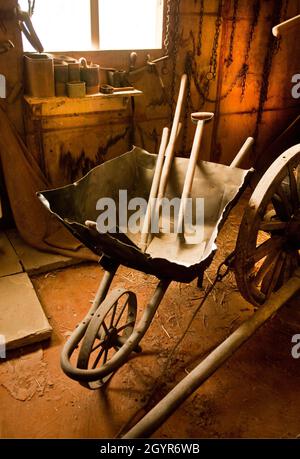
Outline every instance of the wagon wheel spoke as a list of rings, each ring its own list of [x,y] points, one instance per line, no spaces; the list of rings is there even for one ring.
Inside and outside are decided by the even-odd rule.
[[[285,283],[289,279],[291,271],[291,258],[289,254],[287,254],[287,255],[284,266],[283,265],[282,276],[282,283]]]
[[[277,284],[285,261],[286,255],[285,253],[281,253],[273,264],[272,268],[263,280],[261,288],[261,291],[267,296],[269,296],[275,288]]]
[[[262,243],[262,244],[255,248],[252,255],[250,255],[249,259],[253,260],[254,263],[256,263],[266,256],[272,253],[275,253],[282,244],[282,240],[281,238],[276,236],[276,237],[269,238],[268,240]]]
[[[291,201],[294,212],[295,211],[299,208],[299,204],[298,187],[294,171],[294,168],[290,165],[288,165],[288,171],[290,188],[291,196]]]
[[[292,211],[291,206],[286,193],[282,186],[282,184],[280,184],[276,190],[276,191],[272,199],[272,202],[275,210],[280,219],[285,220],[290,218]]]
[[[253,280],[256,286],[258,286],[266,275],[272,268],[278,257],[279,256],[277,252],[272,252],[272,253],[268,255],[259,269],[256,275]]]
[[[299,262],[299,252],[297,251],[293,252],[292,252],[290,256],[291,256],[291,274],[298,268],[300,263]]]
[[[259,229],[265,232],[269,232],[278,231],[286,229],[287,225],[287,222],[282,221],[278,220],[273,220],[275,221],[263,221],[260,225]]]

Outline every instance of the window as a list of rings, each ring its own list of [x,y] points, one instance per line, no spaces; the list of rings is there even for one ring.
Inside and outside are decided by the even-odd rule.
[[[158,49],[162,47],[163,18],[163,0],[35,0],[35,5],[32,23],[46,51],[65,51],[112,50],[147,49]],[[24,36],[23,39],[24,51],[30,51],[34,50]],[[22,10],[28,10],[28,0],[18,0]]]

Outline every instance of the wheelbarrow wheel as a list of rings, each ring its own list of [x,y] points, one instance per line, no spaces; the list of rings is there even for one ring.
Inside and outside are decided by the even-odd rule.
[[[81,384],[91,389],[97,389],[107,383],[116,370],[109,372],[109,360],[118,353],[119,358],[119,362],[118,368],[127,361],[129,355],[122,353],[122,347],[132,334],[136,322],[137,306],[136,296],[133,292],[122,289],[114,289],[101,304],[94,314],[87,328],[80,347],[77,362],[77,367],[81,369],[103,369],[103,377],[95,381],[82,381]],[[138,345],[134,350],[139,353],[140,349]]]
[[[300,264],[299,252],[300,248],[300,145],[296,145],[285,152],[273,163],[263,176],[254,191],[245,212],[240,226],[235,253],[235,272],[238,288],[246,300],[257,306],[261,305],[291,277],[294,271]]]

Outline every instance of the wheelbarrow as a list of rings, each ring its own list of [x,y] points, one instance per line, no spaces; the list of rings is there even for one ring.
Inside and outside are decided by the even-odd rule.
[[[171,281],[187,283],[201,277],[212,261],[217,249],[216,238],[230,211],[237,202],[252,176],[253,169],[244,170],[238,167],[248,146],[242,149],[230,166],[204,161],[197,161],[196,146],[191,172],[191,159],[177,157],[172,159],[174,143],[180,129],[180,108],[176,113],[167,149],[157,156],[137,147],[119,157],[98,166],[77,182],[61,188],[42,192],[38,194],[41,201],[78,239],[99,256],[99,263],[105,271],[91,308],[66,342],[61,355],[61,366],[66,375],[91,389],[97,389],[107,382],[118,368],[126,363],[131,354],[141,352],[140,342],[146,332]],[[250,327],[250,335],[279,308],[277,301],[270,305],[267,301],[273,293],[285,287],[285,301],[300,289],[299,260],[300,238],[300,208],[299,201],[300,179],[300,144],[286,152],[276,160],[259,182],[250,200],[242,221],[232,262],[239,290],[246,300],[259,307],[257,319]],[[141,243],[145,238],[142,230],[138,232],[122,231],[120,220],[120,190],[126,190],[128,201],[140,196],[149,202],[153,189],[156,174],[159,161],[163,157],[168,180],[163,172],[159,182],[168,200],[181,197],[183,188],[193,202],[199,197],[203,198],[204,207],[201,238],[193,243],[172,234],[158,234],[151,238],[146,250]],[[137,299],[134,292],[121,288],[109,291],[114,276],[120,264],[154,276],[158,279],[157,286],[137,324]],[[129,432],[128,438],[150,435],[203,380],[203,374],[199,381],[197,376],[190,385],[190,390],[184,387],[180,393],[172,394],[167,407],[159,405],[156,411]],[[118,224],[113,230],[100,231],[96,223],[99,217],[99,201],[103,198],[115,203]],[[248,326],[226,349],[206,364],[205,379],[210,374],[250,336]],[[201,137],[203,117],[194,118],[197,124],[198,141]],[[193,187],[187,186],[187,175]],[[132,215],[132,209],[128,214],[128,221]]]

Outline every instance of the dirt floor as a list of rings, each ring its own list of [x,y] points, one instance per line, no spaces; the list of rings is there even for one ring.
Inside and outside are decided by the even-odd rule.
[[[199,313],[185,339],[176,352],[168,372],[162,379],[160,376],[169,353],[181,334],[204,293],[204,289],[198,289],[195,281],[188,285],[172,282],[151,326],[142,342],[143,353],[135,356],[117,372],[104,390],[89,391],[64,375],[59,362],[61,348],[75,326],[82,319],[89,307],[103,273],[97,265],[85,264],[34,277],[32,281],[54,331],[51,341],[10,352],[8,359],[0,364],[0,437],[6,438],[114,438],[136,413],[141,413],[155,383],[157,387],[147,410],[151,407],[193,368],[204,356],[255,311],[238,293],[233,273],[218,287]],[[264,326],[218,371],[193,395],[181,407],[156,433],[155,438],[294,438],[300,436],[300,360],[291,358],[292,336],[300,332],[299,296]],[[137,294],[140,315],[157,282],[155,278],[120,267],[112,285],[129,288]],[[244,200],[231,215],[218,240],[219,252],[204,279],[204,288],[208,287],[215,274],[217,266],[234,247]]]

